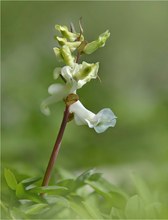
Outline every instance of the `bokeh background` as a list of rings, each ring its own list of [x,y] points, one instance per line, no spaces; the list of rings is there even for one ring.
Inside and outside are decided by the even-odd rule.
[[[64,107],[64,102],[52,106],[52,115],[47,117],[40,112],[40,103],[48,96],[47,91],[48,86],[54,82],[52,73],[55,67],[60,65],[57,61],[52,48],[58,45],[53,36],[59,33],[54,28],[55,24],[68,25],[73,22],[78,30],[78,21],[81,15],[85,38],[89,41],[96,40],[97,36],[109,28],[111,36],[108,40],[105,47],[88,56],[83,56],[81,60],[85,60],[89,62],[100,62],[99,75],[102,81],[93,80],[79,91],[80,99],[87,108],[95,112],[105,107],[111,108],[118,117],[116,126],[101,134],[96,134],[94,130],[84,126],[79,127],[71,121],[67,126],[57,162],[57,166],[70,170],[82,170],[93,167],[119,175],[124,175],[127,169],[145,172],[154,179],[154,183],[160,181],[157,175],[162,174],[161,178],[167,179],[168,141],[168,2],[113,2],[106,2],[48,1],[7,1],[2,3],[2,139],[2,165],[32,174],[38,171],[42,174],[46,167],[62,118]]]

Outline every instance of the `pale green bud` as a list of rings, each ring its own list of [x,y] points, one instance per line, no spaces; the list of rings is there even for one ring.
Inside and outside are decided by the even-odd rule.
[[[75,58],[73,57],[69,48],[67,45],[65,45],[61,48],[56,48],[58,47],[53,48],[55,54],[59,61],[64,61],[66,65],[73,66],[74,62],[75,62]]]
[[[62,36],[66,38],[71,41],[75,41],[80,35],[79,33],[73,33],[68,30],[67,26],[65,26],[55,25],[55,28],[59,31],[61,32]]]
[[[63,61],[63,57],[62,57],[60,48],[54,47],[53,49],[56,56],[59,62],[60,60],[60,62]]]
[[[99,48],[104,46],[106,41],[109,37],[110,35],[110,33],[107,29],[107,31],[101,34],[98,38],[98,39],[89,43],[84,47],[83,52],[86,54],[90,54],[97,50]]]
[[[64,61],[66,65],[71,66],[73,66],[75,61],[75,58],[73,57],[69,48],[67,45],[64,45],[61,49],[60,47],[61,54]]]
[[[71,51],[72,52],[76,50],[79,46],[81,43],[80,41],[68,42],[66,38],[62,38],[57,36],[56,38],[60,46],[67,45]]]
[[[61,70],[62,68],[60,67],[56,67],[53,72],[53,78],[56,80],[61,74]]]

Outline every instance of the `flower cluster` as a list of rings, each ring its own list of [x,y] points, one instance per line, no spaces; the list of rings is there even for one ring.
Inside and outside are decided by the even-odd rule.
[[[58,83],[50,85],[48,89],[48,92],[51,96],[44,100],[41,105],[41,109],[44,114],[49,115],[50,111],[48,105],[58,102],[62,100],[65,100],[68,95],[72,94],[76,94],[78,89],[82,88],[84,85],[92,79],[96,79],[98,76],[99,63],[91,63],[83,62],[80,64],[78,63],[79,57],[83,54],[91,54],[99,48],[104,46],[106,41],[110,35],[108,30],[99,36],[98,39],[89,43],[84,39],[82,26],[80,24],[80,34],[75,31],[72,25],[70,30],[65,26],[56,25],[55,28],[61,33],[61,37],[56,36],[56,40],[58,41],[59,47],[53,47],[56,56],[59,61],[63,62],[65,66],[56,68],[54,71],[54,78],[55,80],[59,77],[63,78],[64,84]],[[108,108],[102,109],[99,113],[95,114],[85,108],[79,100],[77,100],[69,106],[69,112],[74,114],[74,119],[77,125],[82,125],[87,124],[90,128],[94,128],[97,133],[103,132],[109,127],[114,127],[116,123],[116,117],[112,111]]]

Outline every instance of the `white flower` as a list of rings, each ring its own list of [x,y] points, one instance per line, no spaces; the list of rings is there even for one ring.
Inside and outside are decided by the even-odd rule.
[[[94,129],[97,133],[101,133],[103,132],[110,127],[114,127],[116,123],[116,118],[117,118],[111,110],[112,109],[107,108],[103,109],[96,114],[93,113],[84,107],[80,101],[78,101],[76,102],[70,106],[70,109],[69,109],[71,113],[74,113],[74,119],[77,125],[87,125],[91,128],[95,128]]]
[[[81,63],[83,64],[74,64],[73,67],[68,66],[64,66],[61,70],[61,68],[56,68],[54,71],[54,79],[57,79],[60,75],[65,79],[66,83],[64,84],[53,84],[49,86],[48,91],[48,92],[51,96],[42,102],[41,106],[41,110],[44,114],[49,115],[50,113],[50,109],[49,111],[48,105],[58,102],[66,98],[69,94],[74,93],[76,93],[76,90],[80,88],[92,79],[98,78],[97,77],[98,70],[99,66],[99,63],[93,64],[89,64],[85,62]]]
[[[81,63],[83,64],[79,64],[75,63],[73,67],[67,66],[63,67],[61,73],[61,74],[67,82],[68,83],[72,84],[77,83],[77,89],[81,88],[81,87],[92,79],[98,78],[97,77],[98,70],[99,66],[99,63],[93,64],[89,64],[85,62]]]

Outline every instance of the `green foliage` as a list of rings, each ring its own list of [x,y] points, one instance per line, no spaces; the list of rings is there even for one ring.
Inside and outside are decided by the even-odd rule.
[[[8,185],[12,190],[16,190],[17,185],[17,181],[14,175],[9,169],[5,169],[4,173],[6,181]]]
[[[62,169],[58,169],[58,173],[61,179],[55,182],[55,185],[42,187],[41,184],[41,180],[39,177],[22,179],[21,182],[9,169],[5,169],[4,175],[9,189],[9,196],[8,201],[2,201],[1,203],[2,215],[3,219],[82,219],[159,219],[166,218],[167,214],[165,210],[168,208],[166,204],[153,194],[150,191],[143,179],[133,173],[132,177],[134,184],[134,194],[126,193],[119,187],[112,184],[104,178],[100,173],[96,173],[93,169],[85,171],[80,175],[76,177]],[[14,191],[16,193],[11,194],[10,190]]]

